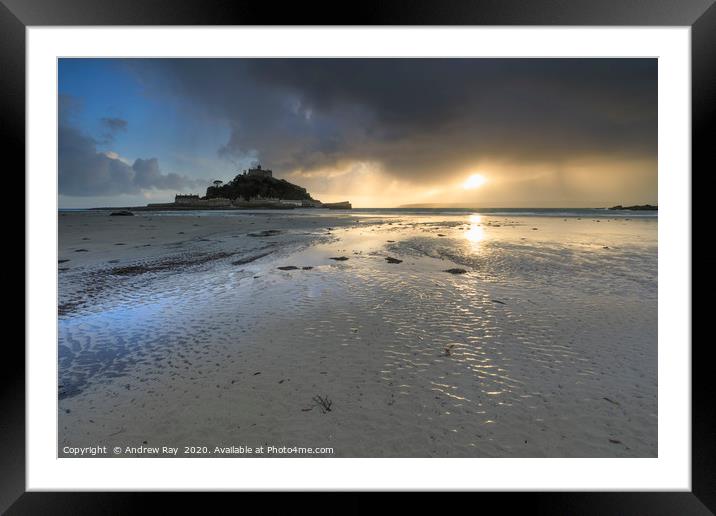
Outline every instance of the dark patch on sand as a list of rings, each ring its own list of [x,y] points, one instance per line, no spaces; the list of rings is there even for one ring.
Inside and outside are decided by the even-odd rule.
[[[259,254],[242,258],[232,262],[232,265],[241,265],[249,263],[271,254],[271,252],[267,252],[265,253]]]
[[[269,230],[264,230],[259,232],[253,233],[249,233],[248,236],[253,237],[265,237],[274,236],[282,233],[282,231],[280,230],[271,229]]]
[[[61,316],[74,312],[77,308],[83,304],[81,301],[67,301],[69,302],[62,303],[58,305],[58,315]]]
[[[221,252],[198,256],[174,258],[153,263],[149,263],[117,267],[110,269],[109,273],[113,275],[126,276],[132,276],[152,272],[171,271],[183,267],[203,264],[212,261],[232,256],[233,253]]]

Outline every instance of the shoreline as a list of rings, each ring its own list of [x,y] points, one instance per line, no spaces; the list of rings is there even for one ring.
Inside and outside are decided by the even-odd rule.
[[[495,212],[503,209],[505,213],[516,212],[563,211],[563,212],[588,210],[621,211],[637,211],[658,212],[658,207],[654,206],[647,208],[641,206],[587,207],[572,208],[568,207],[543,208],[539,207],[472,207],[468,206],[460,207],[453,206],[439,207],[406,205],[408,206],[368,208],[370,207],[350,208],[366,211],[405,211],[418,210],[425,211],[430,210],[436,213],[454,211],[459,212],[466,211],[481,212],[479,211]],[[248,206],[197,206],[179,205],[172,203],[160,205],[100,207],[80,208],[60,208],[58,212],[85,211],[93,211],[97,210],[108,211],[112,210],[163,211],[179,211],[194,210],[198,211],[211,210],[250,210],[255,208]],[[256,209],[306,209],[311,210],[332,209],[322,206],[305,206],[265,204],[256,203]]]
[[[117,207],[112,208],[106,207],[87,208],[88,211],[147,211],[170,212],[175,211],[179,212],[190,211],[239,211],[262,210],[284,210],[307,209],[313,210],[332,209],[336,208],[320,207],[302,207],[291,205],[276,205],[270,204],[262,205],[257,203],[255,206],[248,207],[240,206],[178,206],[174,205],[160,206]]]

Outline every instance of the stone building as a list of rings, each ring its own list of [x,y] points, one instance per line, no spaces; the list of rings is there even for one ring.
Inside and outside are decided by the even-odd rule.
[[[201,199],[199,195],[194,194],[184,195],[179,194],[175,196],[175,205],[195,207],[216,207],[231,206],[232,202],[230,199],[224,198],[218,198]]]
[[[177,194],[175,197],[175,204],[180,205],[188,205],[195,204],[199,199],[199,195],[193,194],[189,194],[185,195],[181,194]]]
[[[261,165],[259,164],[254,168],[249,168],[247,172],[249,176],[272,177],[272,170],[268,169],[262,169]]]

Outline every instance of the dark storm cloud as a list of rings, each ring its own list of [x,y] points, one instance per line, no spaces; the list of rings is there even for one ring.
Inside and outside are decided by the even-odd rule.
[[[74,125],[76,122],[76,117],[83,107],[81,99],[71,95],[59,94],[58,99],[58,117],[60,125]]]
[[[132,166],[134,173],[133,181],[136,186],[141,189],[149,189],[153,188],[163,190],[181,190],[191,186],[204,185],[206,181],[193,181],[174,173],[163,174],[160,170],[158,161],[155,157],[148,159],[136,159]]]
[[[126,132],[128,124],[126,120],[119,118],[112,118],[104,117],[100,119],[100,123],[103,130],[102,139],[98,142],[104,145],[114,143],[117,133]]]
[[[555,163],[582,157],[656,159],[657,134],[657,63],[655,59],[273,59],[209,60],[182,59],[178,60],[141,60],[127,62],[142,80],[148,93],[163,96],[170,92],[193,109],[202,109],[228,122],[232,136],[218,147],[221,155],[238,159],[254,156],[281,172],[332,167],[358,160],[380,162],[388,174],[417,180],[481,159],[520,163],[546,162]]]
[[[101,122],[104,128],[112,133],[122,131],[126,131],[128,124],[126,120],[119,118],[111,118],[105,117],[101,118]]]
[[[111,153],[99,152],[97,148],[99,141],[71,125],[79,106],[76,99],[63,95],[60,99],[58,138],[58,159],[59,193],[63,195],[76,196],[86,196],[128,194],[136,194],[148,189],[173,190],[180,190],[196,186],[196,182],[173,173],[165,174],[161,173],[157,159],[137,159],[130,165]],[[101,119],[104,125],[106,120],[116,128],[126,128],[126,121],[118,119]]]
[[[133,183],[133,172],[130,166],[118,159],[113,159],[101,153],[97,152],[95,140],[81,133],[78,129],[67,126],[60,126],[58,135],[59,149],[59,194],[84,196],[99,195],[110,195],[124,193],[137,193],[138,189]]]

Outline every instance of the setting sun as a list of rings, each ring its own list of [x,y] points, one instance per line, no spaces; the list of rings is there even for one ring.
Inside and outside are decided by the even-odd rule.
[[[479,174],[473,174],[469,176],[462,186],[465,189],[472,189],[477,188],[481,186],[486,182],[486,178]]]

